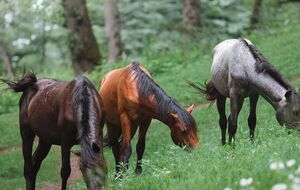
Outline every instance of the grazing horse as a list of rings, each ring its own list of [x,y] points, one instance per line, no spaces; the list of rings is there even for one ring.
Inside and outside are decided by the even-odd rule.
[[[136,147],[137,157],[136,170],[136,174],[142,173],[142,158],[144,151],[146,134],[152,118],[158,119],[165,124],[171,129],[171,136],[174,143],[180,146],[185,145],[191,148],[195,148],[199,143],[197,135],[197,127],[195,121],[190,113],[195,105],[193,105],[186,110],[179,105],[174,99],[170,97],[155,83],[146,69],[137,63],[132,63],[126,67],[111,71],[102,78],[99,92],[103,102],[103,109],[105,113],[105,120],[107,127],[107,141],[112,146],[112,150],[115,158],[117,175],[120,170],[119,164],[122,163],[128,168],[128,162],[132,152],[131,145],[131,140],[138,127],[139,129],[138,141]]]
[[[270,103],[276,111],[276,118],[280,125],[285,125],[290,128],[300,130],[300,96],[292,86],[288,82],[267,60],[255,47],[248,39],[229,39],[218,44],[213,51],[213,62],[211,68],[211,81],[205,84],[205,88],[197,86],[193,83],[189,83],[206,95],[208,100],[212,101],[216,100],[219,116],[219,125],[221,129],[221,141],[224,145],[226,141],[227,118],[226,120],[225,107],[226,97],[230,98],[230,111],[231,113],[228,118],[228,126],[229,142],[234,142],[237,129],[237,124],[238,116],[243,104],[244,98],[249,96],[250,102],[250,113],[248,119],[248,124],[250,131],[250,139],[253,141],[256,124],[256,107],[259,96],[260,95]]]
[[[67,181],[71,171],[70,162],[70,150],[73,145],[81,143],[81,151],[80,168],[88,189],[98,189],[102,187],[105,181],[107,169],[103,155],[102,134],[104,122],[100,105],[101,101],[99,94],[92,84],[84,77],[79,76],[70,82],[60,81],[52,79],[43,79],[37,80],[36,76],[32,73],[28,73],[19,81],[0,80],[10,86],[8,87],[16,92],[23,92],[19,102],[19,112],[20,132],[22,140],[22,148],[24,160],[24,174],[26,182],[26,189],[31,190],[35,189],[36,176],[43,160],[47,156],[52,144],[61,146],[62,165],[60,174],[62,179],[61,189],[66,189]],[[39,137],[38,146],[32,156],[32,147],[35,136]]]

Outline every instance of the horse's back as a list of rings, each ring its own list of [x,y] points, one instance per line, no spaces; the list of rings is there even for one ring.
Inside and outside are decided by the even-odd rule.
[[[137,106],[140,100],[137,87],[136,74],[131,69],[132,64],[125,67],[111,71],[104,76],[101,81],[101,84],[99,92],[103,103],[103,108],[106,114],[106,120],[116,125],[120,125],[120,114],[126,110],[131,112],[130,114],[133,118],[136,116],[136,112]],[[148,71],[144,67],[139,66],[145,73],[147,76],[151,77]]]
[[[48,139],[49,142],[53,144],[61,144],[61,134],[64,126],[59,126],[59,121],[61,117],[65,118],[66,115],[73,115],[72,109],[68,109],[66,108],[72,105],[72,99],[70,96],[71,91],[66,88],[71,83],[52,79],[41,79],[36,82],[35,87],[36,91],[34,95],[28,98],[28,102],[26,106],[24,103],[24,107],[20,108],[25,113],[21,116],[20,114],[20,123],[22,120],[26,120],[28,125],[30,126],[34,133],[42,139]],[[75,121],[68,121],[71,123]],[[72,129],[73,132],[77,131]],[[71,110],[67,112],[66,110]]]
[[[111,121],[112,121],[117,124],[118,122],[119,124],[118,109],[118,90],[119,86],[123,83],[126,78],[125,68],[121,68],[119,69],[113,70],[104,75],[101,81],[99,93],[101,98],[103,102],[103,108],[106,116],[106,120]]]
[[[255,70],[255,61],[251,54],[247,48],[240,39],[229,39],[223,41],[216,46],[213,50],[213,60],[211,68],[211,79],[218,91],[223,95],[229,97],[229,90],[233,84],[231,83],[238,79],[241,83],[247,80],[248,74]],[[249,40],[245,39],[246,43],[253,44]]]

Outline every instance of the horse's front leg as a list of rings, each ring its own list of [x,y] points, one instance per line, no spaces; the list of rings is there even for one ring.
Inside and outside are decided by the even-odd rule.
[[[107,128],[107,144],[111,144],[112,148],[113,155],[114,155],[116,167],[116,177],[120,171],[119,163],[120,161],[120,157],[119,159],[120,153],[120,147],[119,138],[121,135],[121,130],[120,126],[112,124],[113,123],[106,122]]]
[[[128,113],[122,113],[120,116],[121,125],[122,133],[122,139],[120,149],[120,155],[119,160],[121,164],[124,164],[126,170],[128,169],[128,165],[129,159],[131,155],[132,151],[131,144],[132,131],[133,127],[132,123],[129,118],[127,114]]]
[[[235,136],[237,129],[237,124],[238,116],[243,104],[244,98],[243,96],[237,93],[234,93],[237,91],[231,90],[230,93],[230,107],[231,113],[228,119],[229,126],[228,130],[229,136],[229,141],[230,143],[234,143],[235,141]]]
[[[146,119],[148,120],[145,120],[140,124],[139,131],[138,141],[136,147],[137,156],[137,160],[135,172],[138,175],[142,173],[142,159],[145,148],[145,144],[146,134],[151,122],[151,119]]]
[[[61,188],[63,190],[65,190],[67,185],[67,181],[69,177],[71,172],[70,161],[70,150],[71,146],[62,144],[61,147],[62,166],[61,167],[61,179],[62,177]]]
[[[260,96],[256,95],[252,95],[251,97],[250,95],[250,113],[248,119],[248,124],[250,131],[250,139],[253,143],[254,138],[254,134],[256,125],[256,109],[258,98]]]

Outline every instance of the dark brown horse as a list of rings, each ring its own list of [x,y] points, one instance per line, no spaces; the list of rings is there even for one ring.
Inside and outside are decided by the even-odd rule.
[[[124,163],[127,169],[131,151],[131,140],[139,126],[139,134],[136,149],[137,155],[136,174],[142,173],[142,158],[145,147],[145,137],[152,118],[158,119],[165,124],[171,129],[171,136],[174,143],[181,146],[184,145],[191,148],[195,148],[199,143],[197,135],[197,127],[195,122],[190,113],[193,109],[193,105],[186,110],[180,106],[177,102],[166,94],[152,79],[148,71],[136,62],[123,68],[111,71],[104,76],[101,82],[100,95],[103,101],[103,108],[106,116],[107,134],[108,142],[112,147],[116,163],[116,173],[120,172],[119,164]],[[118,140],[121,138],[121,142]]]
[[[102,133],[104,123],[100,105],[101,101],[100,96],[91,83],[84,77],[79,76],[74,80],[67,82],[50,79],[40,79],[39,81],[33,73],[29,73],[18,81],[0,80],[9,85],[10,88],[16,92],[23,92],[19,102],[19,112],[20,132],[22,140],[22,148],[24,160],[24,174],[26,182],[26,189],[29,190],[35,189],[36,176],[43,160],[47,156],[52,144],[60,145],[62,158],[61,176],[62,180],[61,189],[66,189],[67,181],[71,171],[70,164],[70,150],[73,145],[81,143],[81,151],[80,168],[83,174],[84,179],[89,189],[98,189],[102,187],[106,176],[106,164],[103,156]],[[35,136],[39,137],[38,146],[32,156],[32,147]]]

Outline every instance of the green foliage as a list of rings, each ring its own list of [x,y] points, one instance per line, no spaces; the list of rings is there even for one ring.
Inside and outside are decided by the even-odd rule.
[[[51,62],[52,67],[66,62],[66,58],[65,54],[68,55],[68,46],[64,45],[67,44],[66,31],[62,26],[63,22],[61,1],[59,0],[48,2],[41,0],[26,0],[22,1],[0,1],[0,36],[6,36],[0,40],[4,45],[10,56],[12,56],[13,65],[20,73],[24,69],[28,70],[33,69],[37,71],[48,69],[47,65]],[[2,67],[1,73],[7,73]]]
[[[118,1],[118,5],[120,13],[122,24],[122,39],[125,45],[126,52],[134,52],[141,51],[145,46],[145,44],[150,43],[158,50],[169,48],[173,45],[172,41],[176,39],[180,36],[177,30],[181,28],[181,22],[182,18],[181,11],[181,1],[171,0],[160,1],[158,0],[145,1],[127,0]],[[153,35],[155,37],[153,40]]]
[[[182,13],[183,5],[183,1],[171,0],[162,1],[156,0],[147,1],[127,0],[118,2],[122,23],[122,39],[125,45],[126,51],[131,52],[141,51],[146,47],[159,51],[172,49],[177,43],[186,41],[188,37],[182,34],[182,23],[183,17]],[[203,24],[201,30],[194,37],[199,38],[196,40],[205,43],[211,42],[212,38],[214,43],[215,42],[228,37],[236,36],[240,36],[247,26],[248,28],[250,12],[244,5],[244,1],[222,0],[202,0],[201,3],[202,8],[200,12]]]
[[[19,99],[20,96],[11,92],[7,92],[7,90],[3,89],[0,95],[0,115],[4,113],[10,112],[11,111],[15,111],[18,105]]]
[[[201,37],[205,36],[204,41],[206,40],[208,41],[213,40],[216,44],[216,42],[229,37],[240,37],[242,33],[249,25],[250,18],[251,14],[251,10],[245,6],[244,0],[239,1],[231,0],[202,0],[202,15],[204,24],[203,25],[203,33]]]

